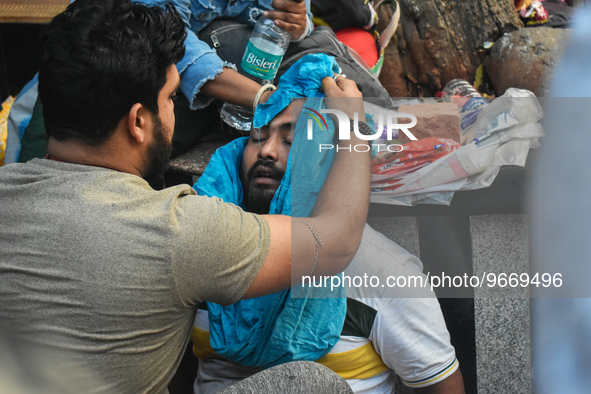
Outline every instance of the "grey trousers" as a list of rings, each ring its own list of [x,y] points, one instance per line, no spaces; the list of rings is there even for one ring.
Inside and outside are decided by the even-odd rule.
[[[304,361],[297,361],[284,364],[262,371],[243,380],[219,392],[219,394],[265,394],[269,393],[286,394],[330,394],[353,393],[349,385],[338,375],[326,367],[316,362]]]

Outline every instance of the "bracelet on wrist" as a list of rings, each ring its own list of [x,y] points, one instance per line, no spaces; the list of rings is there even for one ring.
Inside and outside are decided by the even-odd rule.
[[[264,92],[269,91],[274,91],[278,88],[275,85],[271,84],[266,84],[261,87],[257,93],[253,102],[253,113],[255,112],[261,98]]]
[[[308,15],[306,15],[306,26],[303,33],[298,38],[290,40],[291,42],[296,43],[300,42],[310,34],[313,29],[313,25]]]

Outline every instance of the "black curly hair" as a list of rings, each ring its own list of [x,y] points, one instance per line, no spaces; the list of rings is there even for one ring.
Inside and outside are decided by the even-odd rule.
[[[154,114],[158,114],[158,94],[166,82],[167,69],[183,57],[186,33],[184,23],[173,5],[150,6],[125,0],[77,0],[68,6],[66,10],[51,21],[42,35],[43,52],[39,72],[39,94],[43,107],[43,112],[47,135],[60,141],[74,139],[88,145],[98,146],[113,134],[118,124],[135,103],[140,103]]]

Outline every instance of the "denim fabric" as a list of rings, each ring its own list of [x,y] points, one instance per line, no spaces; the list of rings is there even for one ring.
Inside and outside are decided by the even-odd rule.
[[[223,67],[235,67],[231,64],[223,61],[209,45],[198,39],[197,34],[212,21],[219,18],[229,19],[242,23],[254,24],[263,11],[272,9],[271,4],[273,0],[143,0],[142,2],[149,5],[171,3],[175,6],[181,15],[187,27],[188,36],[185,42],[186,49],[185,56],[177,65],[178,70],[181,75],[181,90],[191,103],[191,110],[205,107],[213,100],[209,97],[199,94],[200,89],[203,84],[213,79],[222,71]],[[310,0],[305,0],[306,8],[310,10]]]

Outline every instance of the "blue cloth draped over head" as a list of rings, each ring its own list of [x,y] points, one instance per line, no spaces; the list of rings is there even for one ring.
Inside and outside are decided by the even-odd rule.
[[[210,343],[215,352],[225,358],[246,366],[264,368],[295,360],[316,360],[329,352],[339,339],[346,313],[345,288],[339,287],[333,291],[329,289],[299,286],[293,289],[253,299],[243,300],[226,307],[208,301],[210,328]],[[285,173],[271,204],[269,213],[303,217],[309,216],[335,155],[332,150],[317,151],[320,143],[332,144],[334,129],[330,118],[326,117],[328,130],[316,129],[312,140],[306,140],[307,117],[304,111],[312,109],[318,112],[323,106],[323,94],[319,91],[323,77],[331,76],[341,71],[333,58],[322,54],[306,55],[297,62],[281,77],[278,88],[266,103],[258,105],[253,124],[257,128],[267,124],[296,97],[309,97],[297,122]],[[244,208],[242,184],[239,177],[243,153],[249,137],[242,137],[217,150],[194,188],[200,195],[215,196]],[[291,297],[297,288],[299,298]]]

